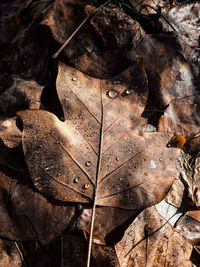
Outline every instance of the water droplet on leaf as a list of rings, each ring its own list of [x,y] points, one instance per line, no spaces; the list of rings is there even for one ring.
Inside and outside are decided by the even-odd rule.
[[[87,189],[91,186],[88,184],[84,184],[84,188]]]
[[[74,179],[74,183],[78,183],[80,179],[77,177]]]
[[[91,166],[92,165],[91,161],[88,161],[84,164],[87,166]]]
[[[75,82],[79,79],[77,77],[73,77],[72,80],[73,81]]]
[[[117,97],[118,93],[118,92],[113,89],[111,90],[109,90],[107,94],[109,98],[112,98],[113,99]]]
[[[133,93],[133,89],[128,89],[125,91],[126,95],[129,95]]]

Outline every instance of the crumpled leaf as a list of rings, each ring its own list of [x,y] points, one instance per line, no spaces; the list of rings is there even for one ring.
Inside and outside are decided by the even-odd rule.
[[[172,226],[164,219],[159,215],[154,206],[143,211],[133,222],[127,229],[124,236],[120,242],[115,246],[116,253],[121,267],[136,266],[145,266],[145,265],[149,267],[157,265],[160,266],[188,266],[192,266],[189,260],[192,250],[192,245],[188,244],[180,234],[174,230]]]
[[[179,39],[181,43],[185,43],[190,46],[193,47],[198,47],[199,45],[199,37],[200,31],[199,24],[200,8],[200,4],[197,0],[195,3],[191,2],[192,3],[187,3],[180,5],[175,5],[177,6],[171,8],[167,7],[162,9],[163,14],[177,30],[179,37]],[[171,31],[171,29],[168,23],[163,21],[163,27],[164,25],[166,31]]]
[[[27,80],[23,79],[18,76],[14,75],[16,76],[12,76],[13,82],[11,86],[5,91],[1,94],[0,101],[0,111],[7,116],[9,115],[12,116],[18,111],[21,110],[28,108],[33,109],[39,109],[41,104],[40,102],[40,98],[42,93],[43,86],[39,85],[36,81],[32,80]]]
[[[4,145],[8,147],[9,148],[13,148],[19,146],[22,140],[22,136],[21,132],[18,128],[16,124],[16,117],[13,117],[8,119],[0,121],[0,139],[3,141]]]
[[[179,177],[175,179],[173,184],[166,198],[167,201],[176,207],[181,207],[187,210],[195,209],[200,207],[200,157],[199,153],[193,156],[186,154],[183,151],[179,160],[179,165],[178,170],[179,168],[180,173]]]
[[[186,137],[187,138],[193,137],[195,135],[199,133],[200,126],[199,111],[200,107],[198,103],[199,101],[199,97],[195,95],[195,99],[193,103],[188,103],[183,100],[176,99],[169,104],[169,105],[166,109],[163,116],[162,115],[158,123],[158,131],[162,132],[166,132],[180,134]]]
[[[200,221],[193,218],[192,217],[190,214],[190,212],[187,212],[184,217],[181,218],[177,225],[175,229],[186,239],[188,243],[192,244],[193,246],[198,244],[200,240]],[[195,217],[195,213],[198,213],[196,214],[199,218],[200,217],[199,214],[200,211],[192,211]]]
[[[140,209],[154,204],[162,200],[168,191],[176,174],[175,171],[176,161],[179,155],[179,150],[175,148],[167,148],[166,145],[172,137],[168,134],[152,133],[146,133],[141,136],[137,134],[137,128],[140,122],[140,118],[145,106],[147,97],[147,88],[146,77],[142,65],[138,63],[112,79],[104,80],[94,79],[83,74],[70,67],[60,64],[58,73],[57,84],[58,95],[64,110],[65,122],[61,122],[51,113],[44,111],[24,111],[19,113],[24,125],[23,138],[23,147],[27,164],[34,184],[40,191],[62,201],[70,201],[86,203],[91,203],[96,193],[96,205],[117,207],[128,209]]]

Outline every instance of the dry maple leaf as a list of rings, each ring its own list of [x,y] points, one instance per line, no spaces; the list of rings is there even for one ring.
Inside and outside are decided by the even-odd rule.
[[[139,126],[141,115],[147,102],[148,89],[146,76],[143,65],[140,61],[112,79],[102,80],[92,78],[72,68],[60,63],[58,72],[57,83],[58,95],[64,111],[65,121],[61,122],[55,115],[43,110],[28,110],[17,113],[23,121],[24,128],[23,133],[23,147],[26,160],[34,185],[42,192],[50,195],[59,200],[86,203],[93,203],[93,211],[91,227],[91,237],[92,233],[96,205],[115,207],[132,210],[145,208],[159,202],[164,198],[172,184],[176,171],[176,162],[179,156],[179,149],[165,147],[173,135],[168,134],[154,133],[144,133],[140,136],[137,130]]]

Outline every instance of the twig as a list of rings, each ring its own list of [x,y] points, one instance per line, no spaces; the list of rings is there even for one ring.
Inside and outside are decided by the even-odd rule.
[[[71,40],[79,30],[90,17],[100,9],[105,6],[113,0],[108,0],[110,1],[107,1],[103,4],[101,5],[89,14],[82,22],[77,28],[65,42],[61,47],[56,53],[52,55],[52,58],[57,58],[60,53],[66,46]]]
[[[23,255],[20,248],[19,247],[17,242],[15,240],[14,243],[19,254],[22,262],[25,267],[27,267],[26,263],[25,262]]]
[[[153,7],[149,5],[143,5],[143,7],[148,7],[152,9],[162,17],[171,27],[174,31],[177,31],[174,27],[167,19],[164,15],[160,14],[162,13],[160,12]]]

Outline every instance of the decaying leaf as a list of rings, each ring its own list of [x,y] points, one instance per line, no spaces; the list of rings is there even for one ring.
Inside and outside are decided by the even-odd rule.
[[[23,144],[25,156],[34,184],[39,190],[60,200],[87,203],[92,203],[96,194],[96,205],[110,206],[128,209],[139,209],[156,203],[163,199],[172,184],[175,173],[175,164],[180,150],[172,148],[165,148],[172,135],[156,133],[146,133],[141,136],[137,134],[137,127],[147,99],[147,86],[145,73],[141,64],[137,64],[125,71],[120,75],[110,80],[100,80],[89,77],[71,68],[60,64],[57,81],[57,88],[59,97],[64,110],[65,122],[61,122],[51,113],[44,111],[26,111],[18,113],[24,123]]]
[[[117,243],[122,237],[126,228],[130,223],[130,220],[133,220],[133,215],[134,217],[140,212],[133,210],[129,210],[110,207],[101,207],[97,206],[95,214],[95,220],[93,234],[93,244],[101,244],[103,245]],[[82,211],[80,215],[77,219],[77,228],[82,230],[89,234],[90,232],[91,223],[92,209],[88,207],[88,208],[82,207]]]
[[[192,244],[193,246],[198,244],[200,240],[200,222],[196,220],[190,216],[189,212],[187,212],[184,217],[181,218],[177,225],[175,229],[186,239],[188,243]],[[199,217],[199,211],[192,211],[195,212],[198,214]]]
[[[179,208],[177,208],[163,200],[155,206],[160,215],[169,223],[174,227],[176,231],[177,231],[186,239],[189,244],[196,245],[200,240],[200,212],[199,210],[186,212],[187,211]]]
[[[121,267],[138,266],[146,266],[150,267],[157,266],[182,266],[180,267],[192,266],[189,260],[192,250],[192,245],[188,244],[180,234],[174,230],[172,226],[158,214],[154,206],[143,211],[127,229],[124,236],[120,242],[115,246],[116,251]]]
[[[16,242],[13,241],[3,240],[1,238],[0,243],[0,266],[13,267],[19,267],[23,265],[22,260],[20,256],[20,254],[17,248]]]
[[[66,206],[62,203],[46,198],[36,191],[30,183],[23,181],[23,177],[20,177],[20,173],[12,172],[4,168],[0,173],[0,235],[5,238],[12,239],[10,240],[27,241],[34,240],[39,242],[42,244],[47,244],[60,234],[66,227],[73,228],[75,211],[75,207],[71,205]],[[18,175],[20,180],[12,179],[17,177]]]
[[[39,85],[36,81],[32,80],[26,80],[19,77],[15,75],[11,78],[10,78],[13,82],[11,86],[4,92],[1,94],[0,103],[0,110],[2,114],[4,114],[14,116],[12,115],[16,113],[16,111],[21,110],[28,108],[33,109],[39,109],[40,107],[40,99],[42,92],[43,86]]]
[[[18,128],[16,124],[16,117],[13,117],[8,119],[0,121],[0,139],[3,141],[4,145],[8,147],[9,148],[13,148],[19,146],[22,140],[21,132]]]
[[[186,137],[187,138],[193,137],[195,135],[199,133],[200,126],[199,111],[200,106],[197,104],[199,101],[199,96],[196,96],[194,101],[191,101],[194,103],[188,103],[183,100],[179,100],[177,99],[171,102],[165,111],[163,116],[160,119],[158,125],[158,131],[165,132],[180,134]]]
[[[185,209],[190,209],[188,210],[199,208],[200,204],[200,160],[199,153],[193,156],[186,154],[182,152],[182,155],[179,160],[179,167],[180,173],[179,177],[175,179],[173,184],[166,198],[167,201],[176,207],[181,207]]]

